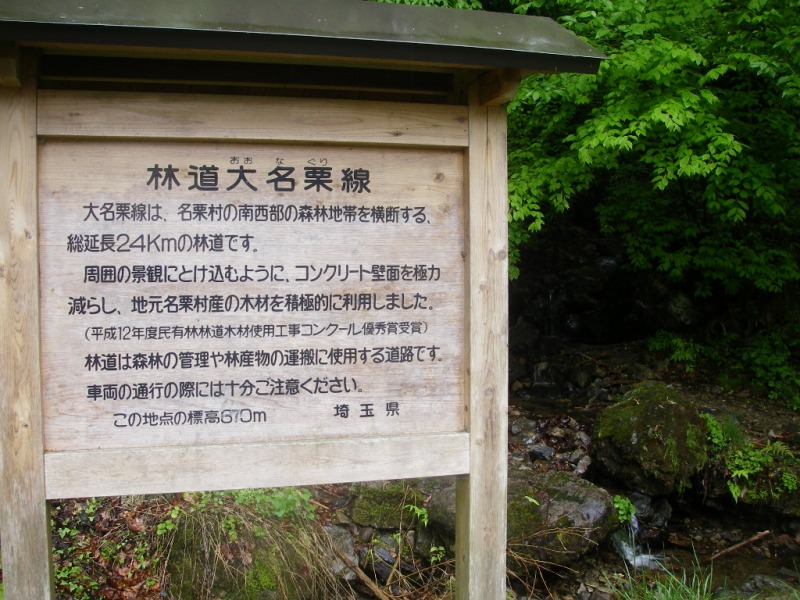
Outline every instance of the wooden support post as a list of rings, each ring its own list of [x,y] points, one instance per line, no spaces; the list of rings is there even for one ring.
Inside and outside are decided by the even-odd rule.
[[[0,328],[0,353],[2,360],[0,375],[2,478],[0,494],[0,522],[5,597],[24,600],[48,600],[53,597],[49,521],[45,495],[40,373],[36,113],[35,59],[25,56],[21,88],[0,87],[0,224],[0,303],[2,324]]]
[[[469,303],[469,403],[466,426],[470,433],[470,475],[459,477],[457,488],[457,599],[500,600],[505,598],[507,462],[507,367],[508,307],[506,123],[505,106],[482,105],[479,83],[470,89],[468,177],[469,219],[468,293]]]

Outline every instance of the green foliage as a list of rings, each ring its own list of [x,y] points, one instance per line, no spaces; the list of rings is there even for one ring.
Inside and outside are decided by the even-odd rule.
[[[800,410],[800,327],[796,322],[777,328],[766,329],[745,337],[734,333],[728,333],[713,340],[702,348],[702,353],[710,359],[717,372],[721,374],[724,383],[732,378],[734,382],[748,382],[755,391],[765,395],[768,399],[782,403],[795,410]]]
[[[621,524],[628,524],[632,522],[636,511],[635,507],[631,501],[627,498],[619,495],[614,495],[613,499],[613,503],[617,513],[618,519]]]
[[[577,201],[592,203],[604,232],[624,238],[632,267],[659,271],[671,279],[691,283],[699,295],[743,293],[755,289],[774,294],[800,278],[800,247],[796,233],[800,218],[800,129],[797,118],[800,78],[800,12],[797,0],[753,0],[747,3],[724,0],[537,0],[532,2],[515,1],[516,11],[550,15],[609,55],[596,77],[580,75],[538,75],[526,79],[509,109],[511,243],[523,242],[540,229],[551,211],[562,211]]]
[[[191,498],[191,506],[187,509],[175,507],[169,518],[160,524],[169,531],[175,528],[172,519],[177,520],[181,513],[196,514],[200,512],[219,515],[218,521],[221,531],[229,542],[237,542],[241,530],[250,528],[252,524],[242,521],[245,516],[254,515],[262,519],[283,519],[300,521],[316,519],[316,512],[311,500],[311,492],[304,488],[261,488],[199,493],[187,495]]]
[[[75,548],[69,547],[69,555],[63,550],[55,551],[60,560],[54,567],[54,581],[56,589],[62,593],[68,593],[68,597],[77,600],[89,600],[94,597],[93,593],[98,587],[97,582],[92,580],[88,573],[86,573],[80,564],[90,559],[90,555]]]
[[[429,522],[429,517],[427,509],[425,507],[421,507],[414,504],[404,504],[404,509],[410,512],[419,523],[423,525],[423,527],[427,527]]]
[[[51,503],[51,521],[56,598],[84,599],[105,597],[113,590],[136,591],[137,598],[152,599],[159,597],[160,591],[159,581],[163,570],[163,562],[170,540],[167,535],[157,543],[152,532],[168,505],[162,498],[148,502],[146,512],[140,514],[130,510],[122,504],[120,498],[87,498],[58,501]]]
[[[609,586],[613,593],[613,597],[622,600],[710,600],[715,597],[715,592],[711,570],[704,570],[696,567],[689,571],[683,569],[679,573],[671,570],[638,571],[633,574],[628,573],[625,578],[616,578],[609,581]]]
[[[800,358],[800,338],[797,337],[799,327],[795,326],[789,334],[776,330],[768,331],[754,337],[743,353],[743,363],[752,376],[755,387],[765,391],[770,399],[782,401],[796,410],[800,410],[800,372],[796,366]]]
[[[648,341],[648,349],[653,352],[661,353],[680,365],[688,373],[692,373],[704,365],[710,365],[719,375],[722,383],[733,381],[747,381],[757,393],[762,393],[770,400],[780,402],[796,410],[800,410],[800,325],[791,324],[783,327],[764,330],[745,337],[735,333],[726,333],[703,344],[690,337],[660,331]]]
[[[708,301],[707,310],[714,318],[713,342],[660,332],[650,344],[693,373],[704,359],[717,357],[725,376],[752,383],[769,397],[800,410],[800,330],[787,331],[785,324],[800,320],[791,310],[773,311],[774,305],[796,306],[800,285],[800,126],[800,0],[494,0],[394,0],[405,3],[508,11],[552,17],[607,55],[597,75],[545,74],[526,77],[508,108],[509,138],[509,249],[511,278],[518,276],[521,251],[553,216],[580,202],[583,214],[595,214],[602,232],[625,243],[628,268],[649,272]]]
[[[442,562],[445,556],[445,549],[443,546],[435,545],[430,547],[430,560],[431,564],[436,564]]]
[[[702,352],[701,346],[692,340],[663,331],[659,331],[655,336],[648,341],[648,350],[655,352],[663,352],[667,354],[670,359],[682,365],[683,369],[688,373],[692,373],[695,369]]]
[[[180,506],[175,506],[171,509],[169,517],[158,523],[156,527],[156,534],[160,536],[173,532],[177,527],[176,523],[181,516],[182,510]]]
[[[311,492],[304,488],[276,488],[274,489],[240,490],[229,492],[236,503],[246,506],[261,507],[267,514],[277,518],[304,519],[313,519],[316,515],[314,507],[311,501]]]
[[[190,501],[189,513],[204,510],[223,510],[225,506],[232,504],[253,510],[257,513],[266,517],[297,519],[314,519],[316,515],[315,509],[311,501],[311,492],[305,488],[262,488],[258,489],[248,489],[185,494]],[[174,509],[172,517],[176,518],[177,514]]]
[[[793,492],[798,486],[797,476],[780,463],[794,463],[794,456],[785,444],[778,442],[769,442],[762,448],[756,448],[751,444],[724,454],[724,460],[729,472],[728,487],[733,497],[738,502],[741,498],[749,501],[776,500],[785,494]]]
[[[726,483],[734,501],[773,503],[797,490],[800,485],[798,470],[800,463],[789,448],[782,441],[767,441],[763,446],[757,446],[752,440],[745,438],[740,429],[729,419],[726,424],[721,424],[710,414],[702,414],[703,419],[707,422],[709,440],[716,459],[723,467],[726,478]]]
[[[718,421],[714,417],[707,413],[701,413],[701,418],[705,419],[708,429],[708,438],[716,457],[720,456],[728,444],[728,440],[727,440],[722,427]]]

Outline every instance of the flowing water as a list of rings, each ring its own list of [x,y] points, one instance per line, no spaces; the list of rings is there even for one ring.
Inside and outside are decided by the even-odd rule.
[[[625,561],[628,566],[634,569],[660,569],[664,567],[665,555],[661,555],[653,554],[642,548],[638,540],[639,524],[634,514],[629,522],[611,536],[611,542],[616,551]]]
[[[711,576],[713,588],[744,589],[754,580],[783,581],[799,587],[800,567],[800,540],[778,531],[780,524],[771,524],[775,530],[763,537],[713,559],[714,555],[755,537],[759,531],[770,527],[770,523],[755,523],[752,516],[743,511],[716,511],[686,504],[682,508],[672,499],[674,514],[661,531],[657,542],[650,547],[641,541],[638,522],[612,536],[607,545],[585,561],[586,565],[575,565],[574,586],[580,585],[582,577],[599,578],[597,574],[652,569],[667,569],[676,575],[697,573],[703,578]],[[568,415],[584,425],[596,416],[597,409],[587,405],[585,400],[574,401],[574,396],[563,391],[547,374],[548,368],[539,368],[535,384],[518,391],[511,399],[513,406],[536,419]],[[610,492],[625,495],[624,491]]]

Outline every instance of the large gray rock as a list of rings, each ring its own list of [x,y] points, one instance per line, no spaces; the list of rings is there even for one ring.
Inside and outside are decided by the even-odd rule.
[[[702,470],[708,461],[710,452],[707,427],[692,404],[679,392],[661,383],[640,383],[618,403],[604,410],[596,421],[592,452],[595,465],[629,489],[652,495],[666,495],[684,490],[691,486],[691,478]]]
[[[357,578],[355,572],[344,562],[339,557],[333,549],[335,547],[340,555],[344,556],[349,560],[350,564],[358,564],[358,557],[355,550],[354,539],[348,530],[342,527],[331,525],[325,525],[323,528],[330,538],[331,548],[324,548],[323,550],[328,568],[332,575],[346,581],[353,581]]]
[[[543,561],[550,564],[567,565],[591,550],[613,532],[619,525],[612,498],[608,492],[569,472],[556,472],[534,473],[521,467],[512,467],[509,473],[508,504],[508,530],[509,562],[525,567],[532,566],[534,561]]]
[[[533,566],[535,561],[566,565],[588,552],[610,535],[619,525],[612,498],[608,492],[570,472],[557,472],[533,473],[526,460],[509,462],[508,499],[508,527],[509,563],[517,568]],[[409,495],[409,487],[424,500],[430,528],[445,545],[451,549],[455,539],[455,477],[421,479],[405,482],[405,497]],[[390,485],[372,485],[373,492],[362,494],[364,500],[369,499],[372,506],[375,502],[375,488],[386,492],[394,511],[389,522],[398,522],[401,516],[396,507],[399,502],[398,491]],[[380,526],[382,521],[375,515],[393,513],[385,509],[377,510],[373,507],[369,510],[354,511],[354,521]],[[360,519],[355,518],[356,511],[361,515]]]

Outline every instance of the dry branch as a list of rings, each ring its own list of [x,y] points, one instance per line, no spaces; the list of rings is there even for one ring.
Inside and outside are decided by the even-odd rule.
[[[760,532],[747,539],[715,554],[708,561],[712,561],[720,557],[735,551],[765,537],[771,533],[770,529]]]

